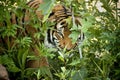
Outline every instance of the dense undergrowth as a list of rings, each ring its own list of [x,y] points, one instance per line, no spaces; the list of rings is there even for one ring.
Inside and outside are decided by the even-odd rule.
[[[26,63],[27,60],[32,59],[36,59],[36,57],[32,55],[31,56],[32,52],[30,51],[30,47],[34,41],[32,41],[32,36],[27,35],[21,36],[21,34],[18,35],[20,36],[16,36],[17,32],[16,31],[18,28],[24,31],[24,27],[10,23],[10,17],[11,19],[10,12],[14,13],[18,16],[18,20],[23,14],[22,13],[22,9],[30,9],[25,5],[26,1],[27,0],[1,0],[0,3],[0,22],[7,22],[3,25],[5,26],[0,26],[0,38],[4,38],[7,36],[8,38],[5,44],[0,43],[0,63],[6,66],[7,69],[9,73],[9,76],[13,78],[13,77],[17,78],[14,80],[22,80],[30,78],[28,77],[32,75],[36,75],[38,80],[39,79],[43,76],[48,80],[50,79],[45,75],[47,75],[51,76],[52,73],[53,80],[119,80],[120,78],[120,62],[119,64],[120,56],[120,16],[118,16],[117,9],[117,0],[95,0],[97,1],[91,0],[86,1],[84,0],[56,0],[58,1],[50,0],[44,0],[47,2],[46,5],[42,5],[43,9],[45,7],[44,12],[50,13],[50,9],[52,9],[52,4],[60,3],[72,9],[73,12],[75,16],[80,16],[80,20],[81,24],[77,28],[74,24],[71,29],[72,33],[73,43],[77,38],[78,30],[81,30],[84,34],[85,38],[79,46],[74,50],[73,50],[66,52],[64,48],[60,55],[58,52],[54,52],[44,47],[43,43],[40,42],[37,46],[38,49],[42,52],[43,56],[48,57],[48,60],[50,65],[51,75],[50,72],[49,74],[47,69],[43,68],[37,69],[35,70],[28,68],[25,67]],[[35,33],[34,37],[43,41],[43,40],[45,33],[44,33],[49,23],[46,22],[47,17],[46,13],[42,13],[45,15],[44,20],[45,21],[41,21],[42,25],[37,22],[39,22],[37,18],[33,15],[32,17],[34,17],[31,24],[32,24],[34,28],[38,28],[41,32]],[[13,48],[12,46],[11,48],[9,44],[13,42],[12,41],[10,37],[14,37],[15,41]],[[102,2],[102,6],[100,10],[99,10],[97,6],[98,2]],[[78,48],[83,50],[82,51],[82,58],[78,49]],[[16,9],[16,6],[18,6],[18,9]],[[35,14],[32,11],[31,14]],[[49,4],[50,6],[45,6]]]

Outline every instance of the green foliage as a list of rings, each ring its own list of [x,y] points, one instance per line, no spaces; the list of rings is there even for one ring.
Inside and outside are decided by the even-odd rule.
[[[116,3],[113,2],[115,1],[109,2],[111,1],[99,0],[102,2],[103,6],[103,8],[107,11],[103,12],[99,11],[96,6],[97,3],[94,3],[94,6],[93,3],[94,1],[85,2],[85,1],[78,0],[78,2],[71,1],[73,10],[74,10],[74,14],[78,16],[81,16],[81,26],[75,26],[73,21],[73,26],[71,29],[72,32],[70,36],[71,37],[73,38],[73,42],[75,42],[77,40],[79,31],[80,30],[83,32],[86,37],[84,41],[83,42],[82,47],[78,47],[83,49],[83,58],[81,59],[79,59],[79,54],[76,50],[72,52],[75,55],[71,55],[73,56],[68,58],[64,56],[68,54],[69,53],[61,53],[59,57],[58,55],[58,59],[63,63],[60,63],[61,66],[59,70],[56,71],[59,72],[54,74],[58,77],[59,77],[60,80],[64,79],[67,80],[119,80],[119,66],[120,68],[119,61],[119,57],[116,55],[119,55],[120,50],[119,49],[120,47],[118,46],[119,42],[119,33],[120,29],[119,21],[119,17],[116,18],[116,6],[115,8]],[[65,5],[70,6],[68,3],[65,3]],[[86,6],[86,3],[88,3],[88,6]],[[80,73],[84,73],[84,75],[83,75]],[[89,8],[86,7],[90,6],[89,7]]]
[[[119,74],[120,76],[120,61],[119,63],[120,57],[120,45],[119,47],[120,41],[120,17],[115,13],[117,9],[116,4],[117,0],[100,0],[94,1],[95,0],[90,0],[87,2],[84,0],[56,0],[58,1],[52,0],[43,0],[46,2],[42,4],[38,10],[42,10],[44,17],[42,26],[39,22],[42,20],[37,19],[35,15],[34,16],[34,11],[25,5],[26,0],[17,0],[19,1],[11,0],[1,0],[0,3],[0,16],[0,20],[3,24],[2,26],[0,22],[0,38],[7,38],[5,42],[7,43],[0,43],[0,63],[6,66],[7,69],[10,74],[9,75],[17,80],[31,79],[29,78],[35,76],[39,79],[43,76],[44,76],[46,80],[49,80],[49,76],[55,80],[118,80],[120,79]],[[38,43],[37,45],[33,45],[34,41],[29,33],[29,35],[22,35],[25,29],[24,27],[23,27],[19,24],[11,24],[10,19],[11,18],[10,13],[11,11],[17,15],[19,22],[23,15],[22,10],[24,8],[31,11],[31,16],[32,20],[29,23],[35,28],[41,30],[34,34],[34,38],[40,39],[42,41],[44,39],[41,39],[45,34],[44,32],[53,24],[46,21],[54,5],[57,1],[62,4],[71,8],[73,13],[74,13],[74,16],[78,16],[81,18],[80,21],[81,25],[76,25],[74,21],[68,20],[69,25],[72,26],[70,30],[72,32],[70,36],[73,40],[73,44],[74,43],[78,40],[78,37],[81,31],[84,33],[85,37],[84,41],[78,47],[82,49],[82,52],[83,58],[80,58],[80,56],[79,52],[77,48],[73,50],[67,51],[64,49],[58,52],[54,52],[57,50],[46,48],[43,43]],[[45,67],[35,69],[31,68],[26,68],[26,62],[30,60],[38,60],[42,57],[46,57],[49,58],[50,69]],[[38,56],[30,55],[34,53],[33,52],[29,50],[31,46],[35,46],[41,54]],[[106,11],[100,12],[96,6],[96,5],[98,1],[99,1],[103,4],[102,7]],[[15,41],[15,42],[11,48],[11,37],[13,37]],[[17,37],[17,29],[21,30],[20,35],[19,33]],[[16,6],[20,9],[16,9],[14,5],[16,2]],[[29,24],[27,23],[22,23],[25,24]]]
[[[24,47],[29,47],[31,45],[29,44],[33,42],[32,41],[31,37],[24,37],[21,39],[16,40],[16,43],[21,47],[26,48]]]
[[[80,26],[81,27],[80,25],[77,26],[73,21],[73,25],[71,29],[72,33],[68,36],[71,38],[72,38],[72,42],[75,43],[76,43],[80,34],[80,28],[81,30]]]
[[[51,74],[48,67],[46,69],[45,67],[41,68],[35,68],[37,69],[31,68],[27,68],[26,65],[27,61],[32,60],[37,60],[41,58],[42,57],[51,57],[55,56],[53,54],[49,55],[50,52],[47,51],[51,51],[46,49],[45,49],[42,44],[43,43],[38,42],[38,45],[41,44],[40,46],[34,45],[33,45],[36,40],[42,40],[43,35],[45,35],[46,34],[40,32],[44,32],[46,28],[45,28],[46,26],[42,29],[40,20],[36,18],[36,15],[34,15],[34,10],[33,10],[27,6],[26,5],[26,0],[20,0],[16,1],[12,0],[6,1],[2,0],[4,1],[0,1],[0,10],[1,8],[0,14],[4,16],[0,16],[0,55],[0,64],[1,64],[5,65],[7,69],[10,74],[9,75],[11,79],[19,80],[30,79],[30,78],[35,76],[38,80],[39,79],[44,76],[47,80],[47,78],[52,75]],[[28,24],[33,25],[34,28],[40,31],[37,31],[39,32],[34,33],[34,35],[28,34],[26,34],[24,25],[25,25]],[[23,9],[29,10],[30,12],[31,20],[27,23],[20,23],[22,22],[21,20],[24,15]],[[31,47],[34,46],[38,48],[36,49],[41,49],[42,55],[38,56],[39,57],[33,56],[32,57],[33,52],[31,51]],[[16,21],[19,23],[15,24],[11,24],[11,13],[15,14],[17,18]],[[35,38],[33,41],[33,37]],[[47,8],[46,6],[47,10],[49,7]],[[49,12],[51,11],[50,9]],[[43,30],[41,31],[39,30]]]
[[[44,3],[40,5],[41,6],[37,9],[38,11],[41,10],[43,15],[44,15],[43,22],[45,22],[49,16],[49,14],[50,14],[52,9],[54,6],[55,0],[44,0]]]
[[[15,64],[12,58],[11,58],[7,55],[3,55],[5,56],[0,56],[0,63],[6,65],[7,65],[9,71],[14,72],[19,72],[20,70]]]

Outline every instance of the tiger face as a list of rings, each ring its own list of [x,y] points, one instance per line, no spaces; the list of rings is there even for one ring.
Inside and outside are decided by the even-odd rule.
[[[68,36],[72,33],[71,32],[69,28],[71,26],[69,26],[67,21],[66,20],[70,17],[72,17],[72,13],[71,10],[59,4],[60,5],[56,5],[53,9],[48,19],[49,21],[57,23],[53,26],[54,29],[53,30],[49,29],[48,28],[47,33],[45,39],[44,43],[45,41],[45,46],[59,49],[60,50],[65,48],[66,50],[70,50],[76,47],[77,43],[77,42],[73,44],[72,41],[72,39]]]
[[[57,47],[61,49],[67,48],[65,49],[70,50],[74,48],[75,48],[76,44],[77,43],[73,44],[72,41],[72,40],[69,36],[71,33],[70,29],[68,27],[68,22],[67,24],[66,20],[62,20],[61,22],[56,25],[57,29],[57,31],[55,31],[54,36],[55,39],[58,39],[58,43],[55,45],[59,46]]]
[[[71,33],[70,29],[67,27],[69,27],[67,21],[66,23],[66,19],[72,16],[72,13],[70,9],[60,4],[56,4],[58,5],[54,6],[48,18],[48,21],[53,22],[56,24],[52,26],[52,29],[48,29],[46,33],[45,33],[46,35],[44,40],[45,46],[49,47],[53,47],[58,49],[60,50],[66,48],[68,50],[74,49],[73,48],[77,45],[75,44],[77,43],[73,44],[71,38],[69,36]],[[37,8],[40,6],[36,5],[32,5],[36,3],[37,4],[44,3],[44,1],[42,0],[34,0],[30,2],[29,5],[31,7]],[[36,11],[36,14],[38,18],[42,19],[43,18],[43,14],[42,16],[41,11]],[[28,33],[30,32],[30,35],[31,34],[35,32],[34,29],[31,29],[31,32],[30,30],[30,25],[27,30],[29,30]],[[27,13],[25,16],[25,21],[29,21],[30,19]]]
[[[72,40],[69,36],[71,33],[70,29],[68,27],[68,23],[65,21],[67,20],[63,20],[61,21],[55,25],[55,30],[52,30],[51,32],[50,28],[47,32],[47,34],[45,38],[45,45],[48,47],[58,48],[60,50],[65,48],[66,50],[70,50],[74,48],[76,48],[74,47],[78,44],[76,43],[74,44],[73,45]],[[51,35],[53,36],[50,36]]]

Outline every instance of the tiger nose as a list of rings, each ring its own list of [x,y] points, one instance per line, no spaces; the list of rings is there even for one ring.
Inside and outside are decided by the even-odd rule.
[[[70,43],[72,44],[70,44],[65,48],[68,50],[74,49],[76,47],[76,43],[74,44]]]
[[[64,41],[62,45],[60,45],[61,50],[62,49],[66,48],[66,50],[70,50],[75,48],[76,44],[77,43],[73,44],[68,42],[66,44]]]

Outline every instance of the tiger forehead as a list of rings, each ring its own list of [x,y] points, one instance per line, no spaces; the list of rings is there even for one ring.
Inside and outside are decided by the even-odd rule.
[[[60,12],[71,16],[71,9],[68,8],[60,4],[56,4],[53,8],[52,11],[54,13],[59,12],[60,10]]]
[[[53,22],[57,22],[58,23],[62,20],[67,18],[68,17],[72,15],[72,13],[70,9],[66,7],[61,4],[56,4],[53,8],[48,18],[48,21]]]
[[[60,11],[64,9],[64,6],[60,4],[58,4],[53,8],[53,12]]]

